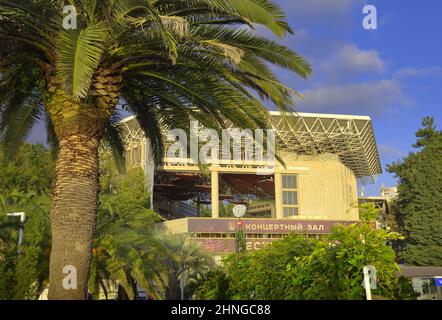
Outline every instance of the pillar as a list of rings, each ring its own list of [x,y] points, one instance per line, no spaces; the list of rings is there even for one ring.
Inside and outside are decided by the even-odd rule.
[[[211,171],[211,202],[212,214],[212,218],[219,218],[219,172],[217,171]]]
[[[282,174],[280,173],[275,172],[274,176],[275,192],[275,206],[276,218],[278,219],[282,219],[284,218],[283,209],[282,186]]]

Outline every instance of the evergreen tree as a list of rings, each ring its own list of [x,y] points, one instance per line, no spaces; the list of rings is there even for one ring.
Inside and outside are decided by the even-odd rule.
[[[417,142],[412,146],[417,150],[401,160],[388,166],[388,171],[395,174],[399,181],[399,197],[396,204],[397,210],[396,216],[399,229],[405,236],[404,246],[402,248],[401,256],[407,264],[442,266],[442,144],[442,132],[437,130],[434,124],[434,119],[430,117],[425,117],[422,123],[422,128],[417,131]]]

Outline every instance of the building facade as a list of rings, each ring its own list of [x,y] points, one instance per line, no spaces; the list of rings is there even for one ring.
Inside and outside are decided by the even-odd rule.
[[[276,134],[275,145],[278,160],[271,165],[261,157],[246,156],[244,145],[229,145],[233,154],[236,148],[245,154],[236,160],[224,159],[202,166],[190,157],[183,157],[182,153],[166,156],[161,166],[154,167],[149,141],[144,135],[135,118],[130,117],[120,122],[125,134],[126,151],[128,165],[132,167],[142,167],[146,175],[146,181],[154,208],[167,220],[164,225],[169,231],[188,234],[208,251],[217,254],[232,252],[235,248],[235,236],[238,229],[244,230],[247,250],[258,249],[275,240],[293,232],[309,234],[313,236],[329,233],[335,223],[347,224],[358,221],[358,184],[371,183],[382,172],[370,117],[303,113],[283,114],[272,112],[272,129]],[[232,207],[239,204],[247,207],[245,216],[240,219],[233,217]],[[243,133],[230,127],[233,140],[235,135]],[[237,142],[245,141],[240,136]],[[170,146],[170,140],[165,146]]]

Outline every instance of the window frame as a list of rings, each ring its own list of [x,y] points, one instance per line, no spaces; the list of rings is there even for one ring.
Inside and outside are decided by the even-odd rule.
[[[288,218],[301,215],[300,214],[299,195],[299,179],[298,174],[282,174],[281,192],[282,194],[282,211],[284,218]],[[284,196],[286,191],[287,193],[293,192],[295,195],[296,200],[296,204],[287,204]],[[284,186],[287,177],[292,177],[296,180],[294,180],[295,184],[294,186]],[[293,210],[297,212],[294,214],[286,214],[285,210],[286,208],[290,210],[291,209],[295,209]]]

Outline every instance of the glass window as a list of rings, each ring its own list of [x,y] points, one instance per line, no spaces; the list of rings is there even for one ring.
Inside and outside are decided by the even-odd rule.
[[[284,175],[283,178],[283,189],[297,189],[297,176],[293,175]]]
[[[282,182],[283,204],[283,211],[284,217],[294,216],[299,214],[298,201],[297,193],[298,189],[297,176],[295,175],[282,175]]]
[[[133,149],[133,160],[135,163],[139,163],[141,159],[141,151],[140,147],[137,147]]]

